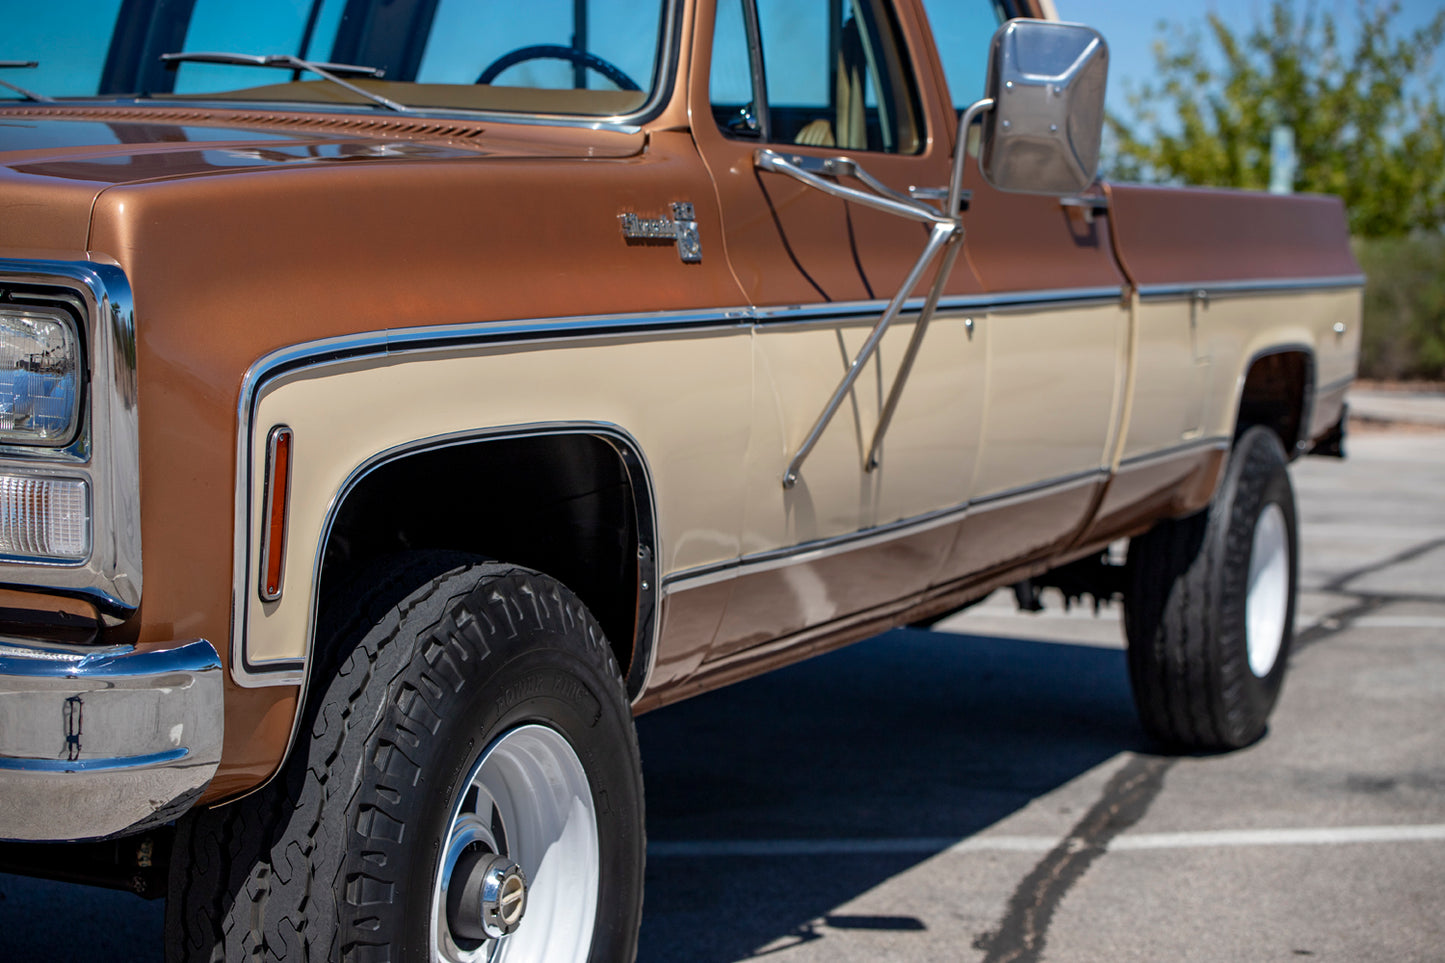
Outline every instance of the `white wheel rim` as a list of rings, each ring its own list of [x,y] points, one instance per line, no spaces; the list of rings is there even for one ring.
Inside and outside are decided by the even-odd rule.
[[[1278,504],[1271,502],[1264,508],[1255,525],[1250,557],[1246,603],[1246,640],[1249,665],[1255,677],[1265,678],[1274,667],[1283,641],[1289,598],[1289,555],[1288,532],[1284,512]]]
[[[431,913],[431,960],[453,963],[534,963],[586,960],[590,952],[598,899],[600,863],[596,816],[589,781],[577,755],[563,735],[543,725],[524,725],[508,731],[489,746],[478,759],[455,804],[434,889]],[[528,881],[525,913],[514,933],[479,943],[456,939],[448,924],[446,894],[457,859],[470,847],[479,847],[518,862]]]

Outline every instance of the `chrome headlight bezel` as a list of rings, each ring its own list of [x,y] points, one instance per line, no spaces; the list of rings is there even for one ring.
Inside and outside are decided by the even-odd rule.
[[[89,601],[107,625],[130,619],[139,606],[142,584],[139,478],[139,427],[137,405],[135,315],[129,280],[119,266],[100,255],[81,255],[72,260],[0,259],[0,307],[66,315],[72,320],[79,355],[77,405],[72,436],[60,447],[0,441],[0,474],[34,478],[76,479],[85,482],[89,506],[89,545],[84,558],[12,554],[0,556],[0,588],[35,590]]]

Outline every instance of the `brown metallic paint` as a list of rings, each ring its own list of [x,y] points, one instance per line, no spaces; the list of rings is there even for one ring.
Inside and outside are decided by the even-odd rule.
[[[1017,568],[1065,547],[1090,506],[1103,477],[1096,480],[1085,480],[1060,490],[1045,491],[1032,496],[1021,496],[996,505],[984,505],[971,509],[957,530],[955,540],[934,585],[942,585],[974,577],[979,573]]]
[[[59,183],[47,178],[18,173],[8,167],[0,166],[0,256],[20,258],[39,256],[44,257],[51,252],[80,252],[86,249],[90,210],[98,188],[94,185],[77,182]]]
[[[634,708],[638,714],[851,644],[890,629],[950,612],[1001,587],[1044,572],[1064,558],[1043,557],[1028,561],[1021,558],[1007,567],[992,571],[974,572],[851,614],[820,624],[815,623],[793,633],[710,659],[696,674],[675,684],[650,688]],[[886,563],[888,545],[867,546],[835,558],[834,565],[852,569],[860,579],[881,570]],[[1024,522],[1036,505],[1025,503],[997,510],[1001,524]],[[782,619],[790,615],[785,590],[777,594],[782,601]],[[754,577],[779,579],[783,576],[775,572]],[[679,600],[697,589],[672,596]]]
[[[953,525],[893,537],[879,544],[811,559],[805,554],[798,560],[769,571],[743,575],[736,579],[736,597],[746,602],[729,606],[706,661],[711,663],[819,624],[831,623],[855,613],[892,603],[931,583],[954,539]]]
[[[232,544],[236,412],[241,375],[258,357],[285,345],[368,330],[501,319],[716,307],[742,300],[725,265],[718,213],[709,194],[696,189],[707,181],[687,136],[663,131],[645,138],[602,131],[595,133],[598,153],[615,155],[619,136],[628,136],[638,153],[592,160],[580,138],[572,158],[490,158],[285,165],[117,185],[99,193],[89,247],[114,258],[125,268],[135,291],[140,380],[142,516],[147,588],[135,634],[142,641],[203,636],[229,652],[231,553],[194,548]],[[294,689],[240,689],[228,684],[226,738],[222,770],[207,796],[214,799],[275,768],[286,736],[275,720],[294,705]],[[673,246],[628,244],[620,233],[619,212],[659,216],[676,200],[690,200],[698,210],[704,261],[685,266]],[[572,212],[569,218],[539,218],[516,198],[545,197]],[[508,284],[525,270],[537,277],[536,251],[550,251],[553,265],[536,284]],[[639,302],[635,279],[640,269],[651,279],[646,303]]]
[[[1339,421],[1344,412],[1349,386],[1348,382],[1325,387],[1317,392],[1308,428],[1308,438],[1312,441],[1317,440],[1331,431]]]
[[[919,99],[924,125],[922,152],[904,155],[789,144],[772,144],[724,135],[712,118],[709,95],[713,26],[711,6],[703,3],[690,68],[690,104],[697,147],[716,185],[733,269],[751,304],[783,305],[892,298],[923,250],[928,229],[917,222],[842,201],[778,174],[757,171],[753,158],[759,147],[770,147],[786,153],[814,157],[850,156],[871,174],[894,189],[905,192],[912,186],[942,186],[948,182],[950,160],[945,144],[933,134],[940,108],[936,93],[925,84]],[[962,294],[982,290],[961,258],[949,289]],[[906,16],[900,28],[909,37]]]
[[[1095,545],[1144,532],[1160,518],[1181,518],[1205,507],[1212,496],[1227,459],[1227,448],[1219,447],[1190,450],[1172,457],[1134,466],[1125,465],[1111,478],[1089,523],[1076,540],[1076,545]]]
[[[1164,188],[1108,183],[1114,236],[1120,258],[1134,282],[1141,285],[1280,278],[1340,277],[1358,275],[1361,270],[1351,251],[1343,204],[1338,198],[1308,195],[1270,195],[1253,192],[1198,188]]]
[[[659,646],[647,692],[684,686],[704,661],[711,646],[725,608],[733,590],[732,580],[725,581],[668,594],[663,601],[659,642],[665,638],[668,644]],[[645,711],[646,700],[646,695],[637,705],[636,712]]]

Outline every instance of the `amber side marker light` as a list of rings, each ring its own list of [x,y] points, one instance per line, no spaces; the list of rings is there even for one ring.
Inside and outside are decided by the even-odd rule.
[[[277,426],[272,428],[268,436],[266,472],[262,517],[263,526],[260,567],[260,599],[266,602],[276,601],[281,596],[293,431],[287,426]]]

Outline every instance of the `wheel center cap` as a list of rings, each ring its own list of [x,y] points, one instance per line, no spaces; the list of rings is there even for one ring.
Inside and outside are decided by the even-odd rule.
[[[515,931],[525,913],[527,900],[527,881],[519,865],[502,857],[493,860],[486,873],[481,895],[482,923],[489,937],[497,938]]]
[[[448,894],[448,910],[449,922],[454,933],[468,940],[499,939],[512,933],[517,929],[525,913],[527,904],[527,879],[519,865],[507,857],[488,853],[466,853],[458,862]]]

